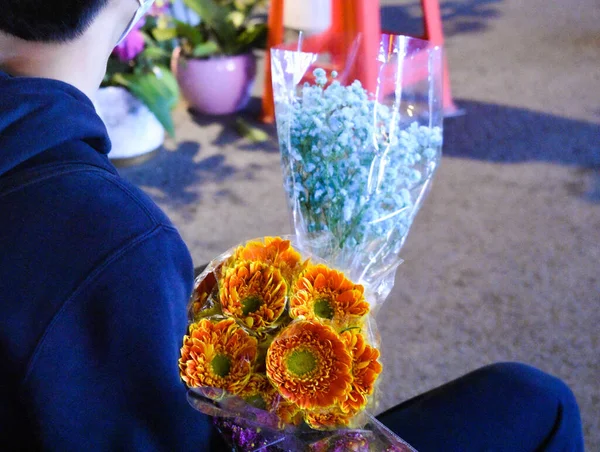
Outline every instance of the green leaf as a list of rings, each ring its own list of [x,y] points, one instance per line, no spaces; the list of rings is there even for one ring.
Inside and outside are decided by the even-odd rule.
[[[244,14],[242,12],[238,11],[234,11],[230,13],[227,15],[228,19],[236,28],[240,28],[243,24],[246,18]]]
[[[252,48],[265,48],[266,44],[267,32],[267,26],[264,24],[253,24],[241,33],[236,40],[236,44],[239,50],[237,51],[242,54]]]
[[[264,131],[247,123],[246,121],[240,118],[237,118],[234,125],[236,130],[241,137],[248,139],[254,143],[263,143],[269,141],[270,138],[268,134]]]
[[[234,0],[234,5],[237,10],[242,10],[246,9],[247,5],[247,0]]]
[[[154,46],[156,45],[156,41],[155,40],[150,34],[144,31],[141,31],[141,33],[144,39],[145,44],[148,46]]]
[[[124,87],[129,88],[130,84],[129,77],[125,77],[128,75],[132,75],[130,74],[125,74],[119,73],[117,74],[116,74],[112,77],[111,82],[117,85],[119,85]]]
[[[177,30],[174,26],[173,28],[156,28],[152,30],[152,36],[158,41],[165,41],[173,39],[176,39],[178,35]]]
[[[177,82],[175,78],[167,68],[163,66],[154,66],[153,70],[138,74],[115,74],[112,81],[127,88],[135,96],[143,102],[156,117],[170,135],[174,137],[174,126],[171,111],[177,103],[179,96],[179,92]]]
[[[237,28],[227,19],[230,9],[219,5],[213,0],[184,0],[184,3],[200,16],[202,21],[215,35],[219,43],[224,46],[235,41],[237,34]]]
[[[218,44],[213,41],[209,41],[195,46],[192,52],[192,56],[196,58],[203,58],[208,57],[215,54],[219,52],[220,48],[219,48]]]
[[[170,58],[171,54],[170,52],[166,50],[159,47],[148,47],[142,52],[141,57],[151,60],[165,59]]]
[[[105,79],[110,80],[115,74],[122,73],[131,72],[131,68],[128,63],[123,62],[119,60],[119,59],[115,57],[110,57],[107,63],[107,67]]]
[[[149,14],[145,16],[144,24],[142,27],[143,30],[151,30],[157,27],[158,22],[156,17],[152,15]]]
[[[178,36],[187,39],[192,47],[195,47],[205,42],[206,40],[203,35],[198,28],[184,22],[176,20],[175,23]]]
[[[199,15],[202,21],[209,24],[213,24],[220,20],[224,20],[224,19],[228,10],[216,4],[213,0],[184,0],[184,3],[191,9]]]
[[[246,16],[250,16],[253,10],[257,7],[266,5],[266,2],[263,0],[234,0],[233,4],[235,8],[239,11],[243,11],[246,15]]]

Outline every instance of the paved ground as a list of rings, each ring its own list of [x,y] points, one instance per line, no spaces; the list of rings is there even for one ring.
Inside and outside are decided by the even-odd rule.
[[[491,361],[520,360],[562,377],[574,390],[582,410],[588,451],[600,450],[600,190],[600,6],[596,0],[455,0],[442,2],[453,91],[459,105],[467,111],[466,116],[445,121],[445,155],[430,196],[417,219],[402,254],[405,261],[398,273],[396,287],[380,315],[386,362],[383,409]],[[233,118],[192,120],[183,105],[177,111],[178,143],[170,142],[152,162],[122,170],[123,175],[143,187],[166,210],[181,231],[198,265],[245,238],[289,232],[276,144],[257,147],[237,138],[231,127]],[[418,1],[382,1],[384,26],[399,31],[420,32]]]

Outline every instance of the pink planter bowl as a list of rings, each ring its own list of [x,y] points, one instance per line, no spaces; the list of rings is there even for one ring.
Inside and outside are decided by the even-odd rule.
[[[201,113],[216,115],[231,114],[244,108],[248,103],[256,74],[256,61],[254,55],[250,53],[236,56],[222,56],[206,59],[187,59],[180,55],[180,48],[173,53],[172,69],[175,74],[182,93],[184,97],[192,108]]]

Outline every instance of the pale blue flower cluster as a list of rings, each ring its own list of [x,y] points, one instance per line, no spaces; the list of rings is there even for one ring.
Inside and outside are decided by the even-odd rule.
[[[407,122],[386,105],[372,100],[358,80],[345,87],[335,79],[337,74],[332,73],[333,80],[327,87],[328,77],[324,69],[315,69],[314,74],[316,85],[302,85],[295,99],[285,106],[284,114],[277,115],[284,174],[284,184],[293,208],[297,232],[299,223],[306,233],[328,232],[333,235],[340,250],[346,249],[352,255],[362,251],[370,255],[369,259],[375,259],[381,248],[373,244],[384,241],[387,245],[386,253],[399,253],[413,218],[416,203],[426,179],[430,177],[440,156],[442,133],[439,127],[420,126],[416,121]]]

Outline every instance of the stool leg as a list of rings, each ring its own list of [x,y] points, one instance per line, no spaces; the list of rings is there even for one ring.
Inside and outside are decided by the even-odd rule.
[[[443,30],[440,9],[438,0],[421,0],[424,21],[425,39],[430,41],[434,45],[444,46],[444,41]],[[451,116],[460,114],[460,110],[455,105],[452,97],[450,83],[448,67],[446,54],[444,52],[443,71],[443,97],[442,101],[444,112],[444,116]]]
[[[377,78],[378,74],[377,59],[381,37],[380,12],[380,4],[379,0],[350,0],[348,3],[355,5],[353,11],[348,5],[347,9],[352,11],[354,17],[356,30],[352,30],[361,34],[361,41],[359,45],[359,57],[356,63],[356,74],[366,90],[371,93],[375,93],[377,85]]]
[[[282,43],[283,43],[284,31],[283,17],[284,13],[284,0],[271,0],[270,5],[268,19],[268,30],[267,47],[265,57],[265,69],[264,88],[262,102],[262,106],[261,121],[265,123],[272,123],[275,121],[274,100],[272,81],[270,49]]]

